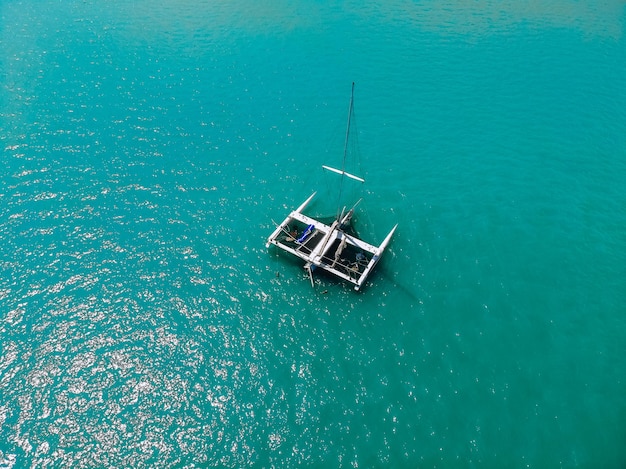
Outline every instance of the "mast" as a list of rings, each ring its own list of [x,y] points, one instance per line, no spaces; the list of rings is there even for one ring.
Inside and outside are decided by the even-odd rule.
[[[351,96],[350,100],[348,116],[346,132],[344,147],[344,151],[342,167],[342,172],[345,173],[345,168],[349,138],[352,114],[353,114],[354,90],[355,83],[353,81],[351,89]]]
[[[354,112],[354,91],[355,83],[353,82],[352,84],[350,101],[349,106],[347,124],[345,138],[343,159],[341,169],[337,169],[326,165],[322,165],[323,170],[324,169],[341,175],[341,180],[339,186],[337,206],[337,218],[340,218],[341,201],[344,181],[344,177],[347,177],[362,183],[365,182],[363,178],[356,176],[345,171],[348,151],[348,146],[350,138],[350,133],[351,123]]]
[[[339,191],[338,200],[337,216],[339,217],[339,208],[341,204],[341,199],[343,188],[344,177],[346,174],[345,170],[347,155],[351,123],[351,120],[353,112],[354,94],[354,87],[356,83],[352,82],[351,93],[347,123],[346,133],[345,138],[343,159],[341,173],[342,174],[341,178]],[[352,177],[352,175],[349,176]]]

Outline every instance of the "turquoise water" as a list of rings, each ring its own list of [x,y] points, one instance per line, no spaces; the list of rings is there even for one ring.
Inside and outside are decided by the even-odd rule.
[[[349,2],[52,1],[1,1],[0,6],[0,133],[3,170],[0,192],[0,467],[623,467],[626,463],[626,87],[625,7],[623,2],[427,2],[389,1],[383,6]],[[312,289],[299,263],[263,245],[274,224],[316,189],[319,195],[311,213],[335,211],[335,179],[319,168],[340,159],[351,81],[357,82],[355,111],[364,186],[351,189],[364,198],[356,223],[363,238],[378,243],[396,222],[400,228],[377,270],[361,294],[325,276]]]

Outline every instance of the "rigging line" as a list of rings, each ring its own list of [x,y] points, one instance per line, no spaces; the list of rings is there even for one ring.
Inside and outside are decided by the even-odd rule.
[[[354,127],[355,131],[351,132],[352,137],[351,138],[352,156],[353,154],[352,162],[358,170],[358,174],[365,176],[364,171],[362,166],[362,162],[360,156],[361,155],[359,137],[359,131],[358,133],[359,126],[356,113],[353,107],[352,116],[352,122],[351,126]],[[364,180],[360,181],[364,183]]]

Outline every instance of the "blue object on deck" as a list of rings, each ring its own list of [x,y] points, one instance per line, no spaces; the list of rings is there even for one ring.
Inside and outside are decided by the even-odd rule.
[[[309,224],[303,233],[300,238],[296,239],[298,243],[302,243],[313,230],[315,228],[313,224]]]

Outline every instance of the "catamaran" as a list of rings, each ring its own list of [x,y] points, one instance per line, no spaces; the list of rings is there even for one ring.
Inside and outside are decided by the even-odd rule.
[[[378,262],[389,243],[398,225],[394,226],[378,247],[362,240],[352,233],[349,225],[355,210],[360,200],[346,213],[345,207],[330,225],[304,214],[305,209],[316,195],[315,191],[298,208],[294,210],[279,224],[267,240],[266,247],[273,245],[303,260],[312,285],[314,286],[313,273],[315,269],[320,268],[352,284],[355,290],[359,291]],[[351,122],[354,109],[354,82],[352,87],[345,140],[342,170],[325,165],[323,169],[339,174],[342,179],[346,177],[363,183],[365,179],[345,171]]]

